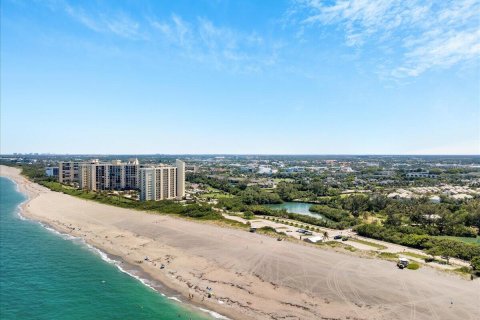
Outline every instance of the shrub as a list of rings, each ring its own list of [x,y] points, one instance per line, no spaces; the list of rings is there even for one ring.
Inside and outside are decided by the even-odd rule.
[[[472,268],[476,273],[480,273],[480,256],[476,256],[471,259],[471,264]]]
[[[325,205],[314,205],[310,207],[309,211],[320,214],[329,219],[334,221],[339,222],[350,219],[350,215],[348,211],[340,209],[332,208]]]
[[[268,234],[277,234],[277,230],[276,232],[275,228],[268,226],[264,226],[264,227],[257,229],[258,234],[259,233]]]
[[[420,265],[418,263],[412,262],[408,264],[407,269],[414,270],[416,270],[420,268]]]
[[[420,234],[405,234],[393,227],[388,227],[372,224],[363,224],[355,228],[359,235],[386,241],[420,249],[427,249],[433,255],[440,255],[458,258],[469,261],[475,257],[480,255],[480,246],[474,244],[470,244],[455,240],[449,239],[437,238],[432,236]]]
[[[254,218],[256,216],[250,211],[245,211],[243,215],[245,219],[249,220]]]
[[[453,270],[460,273],[470,274],[472,270],[471,268],[464,266],[460,267]]]

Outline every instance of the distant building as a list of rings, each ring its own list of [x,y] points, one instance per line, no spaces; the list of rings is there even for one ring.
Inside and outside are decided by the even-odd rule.
[[[406,173],[406,178],[437,178],[437,176],[436,174],[432,174],[428,172],[408,172],[410,173]]]
[[[254,165],[248,165],[246,166],[239,166],[239,170],[243,172],[255,172],[256,168]]]
[[[168,199],[181,199],[185,197],[185,162],[178,160],[176,162],[176,166],[161,166],[140,168],[139,178],[140,200],[143,201],[156,201]]]
[[[341,166],[340,169],[341,172],[346,173],[351,173],[355,172],[351,167],[347,166]]]
[[[305,172],[305,168],[303,167],[288,167],[290,168],[286,168],[285,171],[287,173],[294,173]]]
[[[197,173],[199,171],[199,167],[196,165],[188,165],[190,166],[186,166],[185,171],[188,172]]]
[[[59,167],[46,167],[45,170],[45,175],[49,177],[54,177],[58,178],[59,176]]]
[[[257,173],[260,174],[266,174],[271,175],[269,174],[277,173],[278,171],[277,169],[273,169],[273,168],[269,166],[264,166],[262,165],[258,167],[258,169]]]

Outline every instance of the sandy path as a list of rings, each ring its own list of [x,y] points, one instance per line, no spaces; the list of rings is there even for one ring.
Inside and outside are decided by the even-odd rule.
[[[137,266],[167,286],[180,292],[186,297],[193,293],[193,302],[236,319],[320,319],[324,318],[359,319],[480,319],[480,281],[467,281],[426,267],[416,271],[396,269],[393,263],[380,260],[363,258],[285,241],[279,242],[272,238],[239,230],[223,228],[208,224],[193,222],[161,215],[156,215],[99,204],[46,190],[19,177],[17,169],[0,167],[0,173],[19,182],[21,190],[28,192],[33,199],[25,206],[25,215],[48,223],[60,230],[82,237],[91,244],[109,253],[120,256],[126,261]],[[213,294],[209,299],[207,287],[211,287]],[[159,269],[162,262],[166,269]],[[149,261],[144,261],[145,256],[149,256]]]

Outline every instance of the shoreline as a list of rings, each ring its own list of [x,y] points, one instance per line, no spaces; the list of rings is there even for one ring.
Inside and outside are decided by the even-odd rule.
[[[83,238],[72,236],[70,234],[61,232],[57,230],[52,226],[42,222],[28,219],[22,215],[23,219],[38,223],[47,230],[54,233],[68,241],[77,241],[81,243],[79,245],[84,246],[98,256],[105,262],[112,265],[121,272],[124,273],[138,281],[143,285],[159,294],[169,300],[174,301],[183,307],[189,310],[202,315],[207,315],[216,319],[230,319],[212,310],[205,309],[200,306],[181,299],[182,297],[181,293],[166,286],[138,267],[125,261],[122,257],[110,254],[86,242]]]
[[[72,235],[71,230],[52,223],[53,222],[29,214],[28,209],[30,203],[43,192],[54,192],[47,188],[32,182],[27,178],[22,176],[19,169],[13,168],[19,171],[16,175],[4,174],[4,166],[0,164],[0,176],[12,181],[15,185],[18,192],[24,195],[26,199],[18,205],[18,214],[21,219],[27,220],[38,223],[44,228],[61,236],[71,238],[66,240],[80,240],[82,244],[88,247],[97,254],[105,261],[112,264],[119,270],[134,278],[157,293],[170,300],[173,300],[185,308],[203,315],[207,315],[215,319],[227,320],[241,318],[235,313],[227,312],[219,308],[212,308],[211,306],[187,300],[184,292],[171,286],[155,277],[141,267],[130,262],[119,255],[113,254],[98,244],[89,242],[80,235]],[[148,214],[145,211],[140,214]],[[105,256],[108,260],[104,259]]]
[[[151,214],[101,204],[54,192],[34,183],[19,175],[19,169],[1,166],[0,175],[14,181],[19,191],[26,195],[27,199],[20,206],[25,217],[43,223],[66,235],[76,237],[113,260],[120,261],[116,266],[132,270],[151,283],[159,283],[159,293],[170,292],[180,298],[182,305],[208,313],[206,309],[232,319],[268,319],[285,318],[308,319],[316,318],[333,319],[400,319],[413,308],[412,301],[428,302],[429,307],[424,310],[417,305],[416,310],[420,318],[428,318],[430,308],[438,309],[445,319],[467,318],[473,314],[480,313],[474,306],[479,297],[478,282],[471,283],[431,270],[425,270],[400,272],[389,262],[361,258],[294,243],[282,242],[256,234],[188,221],[163,215]],[[444,304],[445,297],[450,295],[459,301],[463,311],[448,309]],[[402,290],[406,285],[419,288],[412,292]],[[165,263],[165,270],[159,270],[159,263]],[[211,299],[207,287],[214,287]],[[190,294],[194,295],[192,301],[187,298]],[[146,261],[142,260],[146,256],[150,258]]]
[[[169,300],[174,301],[182,307],[201,315],[207,315],[215,319],[229,320],[229,318],[213,310],[210,310],[199,304],[192,303],[188,301],[184,301],[181,292],[165,285],[138,267],[125,260],[120,256],[111,254],[87,242],[84,238],[80,237],[74,236],[62,229],[59,229],[47,221],[41,221],[27,216],[25,206],[38,195],[33,196],[29,191],[21,188],[21,184],[14,178],[0,174],[0,176],[11,181],[15,186],[16,191],[25,196],[25,200],[17,205],[17,214],[20,219],[36,223],[46,230],[53,233],[67,241],[79,241],[80,245],[84,246],[94,254],[100,257],[103,261],[112,265],[118,270],[137,280],[145,286]]]

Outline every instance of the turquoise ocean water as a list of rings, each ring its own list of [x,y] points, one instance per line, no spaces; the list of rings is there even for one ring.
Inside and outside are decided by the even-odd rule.
[[[37,222],[22,219],[18,214],[18,205],[25,200],[25,196],[16,191],[15,183],[5,178],[0,178],[0,319],[122,319],[212,319],[201,311],[197,313],[163,296],[120,270],[113,264],[106,261],[94,250],[77,239],[68,238],[46,229]]]

